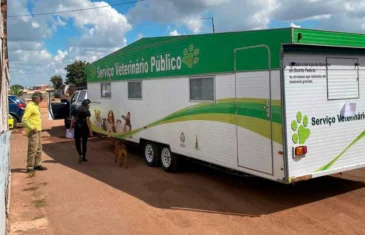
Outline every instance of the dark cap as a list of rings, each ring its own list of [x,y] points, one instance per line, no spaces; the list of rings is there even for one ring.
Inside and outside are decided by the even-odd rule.
[[[89,105],[91,102],[89,99],[86,99],[82,101],[82,105],[85,106]]]
[[[32,99],[36,97],[39,97],[41,100],[43,98],[41,93],[37,92],[36,92],[32,94]]]

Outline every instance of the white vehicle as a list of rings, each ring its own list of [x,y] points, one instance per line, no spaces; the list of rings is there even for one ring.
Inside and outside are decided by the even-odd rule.
[[[88,98],[87,95],[87,87],[85,81],[84,83],[80,83],[75,85],[72,85],[72,89],[74,89],[74,91],[70,98],[70,100],[65,99],[61,99],[61,102],[57,103],[52,103],[50,97],[50,92],[49,90],[48,101],[48,112],[49,120],[58,120],[63,119],[65,127],[67,130],[70,126],[71,122],[71,114],[72,110],[78,108],[81,104],[83,100]],[[69,87],[69,85],[66,86]],[[63,92],[66,93],[66,91]]]
[[[166,171],[175,171],[180,155],[234,171],[245,173],[284,183],[291,183],[359,168],[365,166],[365,60],[365,39],[363,35],[289,28],[282,29],[185,36],[150,38],[142,39],[91,64],[86,68],[88,87],[88,97],[92,102],[91,106],[93,131],[140,144],[144,147],[144,158],[149,166],[160,165]]]

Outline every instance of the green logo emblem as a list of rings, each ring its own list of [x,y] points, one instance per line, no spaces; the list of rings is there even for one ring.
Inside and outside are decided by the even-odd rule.
[[[184,49],[184,53],[183,62],[184,63],[189,67],[187,68],[193,68],[194,65],[198,64],[200,60],[199,57],[200,51],[199,49],[195,49],[195,47],[192,43],[189,47],[189,48]]]
[[[305,144],[305,143],[310,136],[310,130],[308,127],[307,129],[308,125],[309,119],[308,121],[308,116],[305,115],[304,118],[301,112],[298,112],[296,118],[296,120],[293,120],[291,124],[292,129],[295,133],[293,134],[292,139],[294,144]]]

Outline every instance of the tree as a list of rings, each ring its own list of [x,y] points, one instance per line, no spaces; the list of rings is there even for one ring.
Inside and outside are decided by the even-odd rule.
[[[81,82],[86,81],[85,67],[89,64],[89,63],[85,61],[75,61],[74,63],[67,65],[67,67],[65,69],[67,72],[65,84],[75,84]]]
[[[24,89],[24,87],[20,85],[16,84],[17,85],[12,85],[10,88],[10,94],[13,95],[18,96],[22,96],[22,92]]]
[[[50,82],[52,82],[53,86],[56,91],[58,91],[62,88],[63,82],[63,80],[61,76],[59,75],[54,75],[56,76],[52,76],[50,79]]]

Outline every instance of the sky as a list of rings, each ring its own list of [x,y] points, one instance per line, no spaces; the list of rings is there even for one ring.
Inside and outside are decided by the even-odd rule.
[[[86,0],[8,0],[8,39],[11,85],[18,84],[29,86],[48,84],[51,76],[60,75],[65,79],[66,72],[64,68],[69,64],[77,60],[92,62],[128,45],[144,37],[171,36],[193,34],[212,33],[211,20],[200,20],[204,17],[214,17],[216,32],[238,31],[290,27],[297,27],[361,33],[365,32],[365,1],[361,0],[147,0],[136,2],[132,0],[106,0],[102,1]],[[101,7],[110,6],[110,7],[64,13],[56,13],[47,15],[35,16],[32,14],[66,11],[89,8]],[[132,2],[128,4],[112,6],[109,5]],[[33,15],[29,17],[19,15]]]

